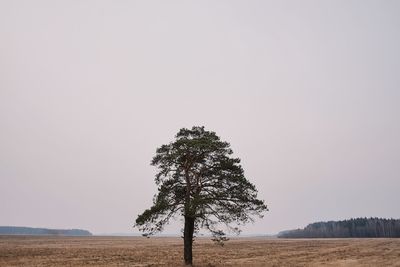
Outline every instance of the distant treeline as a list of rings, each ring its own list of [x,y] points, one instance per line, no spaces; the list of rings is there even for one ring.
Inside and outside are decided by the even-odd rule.
[[[319,222],[310,224],[303,229],[299,229],[280,232],[278,235],[279,238],[368,238],[385,237],[389,238],[400,237],[400,219],[365,218],[357,218],[355,219],[337,221]]]
[[[36,228],[24,227],[4,226],[0,226],[0,235],[47,235],[68,236],[89,236],[93,235],[88,231],[86,230],[76,229],[67,229],[69,230],[61,229],[56,229]]]

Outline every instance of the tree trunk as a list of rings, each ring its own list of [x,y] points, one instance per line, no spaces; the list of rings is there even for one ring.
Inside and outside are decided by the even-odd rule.
[[[184,236],[184,260],[186,265],[192,265],[192,246],[193,242],[194,224],[194,218],[187,216],[185,216]]]

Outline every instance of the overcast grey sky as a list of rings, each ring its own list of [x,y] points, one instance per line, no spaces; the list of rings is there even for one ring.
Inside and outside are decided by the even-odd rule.
[[[170,141],[181,127],[203,125],[231,143],[236,156],[240,157],[248,179],[255,183],[270,209],[265,218],[245,228],[245,234],[277,232],[281,230],[302,227],[314,221],[342,219],[361,216],[400,217],[400,87],[400,1],[124,1],[28,1],[0,0],[0,225],[12,225],[61,228],[84,228],[96,233],[138,231],[131,228],[137,215],[150,205],[156,189],[154,182],[155,169],[149,165],[157,147]],[[166,231],[175,232],[178,226],[174,224]]]

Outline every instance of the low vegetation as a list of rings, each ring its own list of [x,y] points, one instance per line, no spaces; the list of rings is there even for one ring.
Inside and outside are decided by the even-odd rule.
[[[233,238],[222,247],[215,244],[207,238],[199,238],[194,242],[193,253],[196,258],[195,266],[336,266],[400,266],[400,239],[279,239],[257,238]],[[183,257],[182,252],[183,246],[181,238],[164,238],[156,237],[148,239],[141,237],[76,237],[0,236],[0,266],[183,266]]]

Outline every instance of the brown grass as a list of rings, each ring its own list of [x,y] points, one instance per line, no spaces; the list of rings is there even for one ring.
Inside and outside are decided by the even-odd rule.
[[[196,239],[194,250],[194,266],[201,266],[400,266],[400,239],[277,239],[255,238],[239,238],[228,241],[223,248],[204,238]],[[152,238],[148,239],[137,237],[44,237],[22,236],[1,236],[0,241],[0,266],[140,266],[182,266],[182,254],[183,250],[182,239],[178,238]]]

